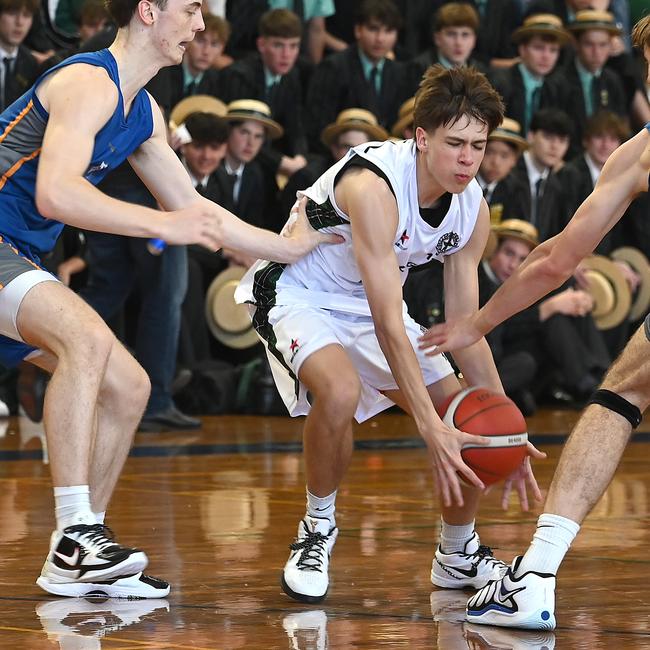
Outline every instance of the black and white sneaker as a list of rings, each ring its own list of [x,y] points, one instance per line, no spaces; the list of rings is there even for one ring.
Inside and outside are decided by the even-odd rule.
[[[121,546],[114,539],[112,531],[104,525],[98,524],[88,525],[80,524],[65,528],[63,532],[53,531],[51,538],[50,551],[42,569],[41,575],[37,580],[37,584],[47,591],[54,592],[46,587],[56,584],[97,583],[116,578],[138,574],[146,568],[148,560],[144,552],[138,549]]]
[[[480,545],[479,536],[475,532],[466,544],[462,552],[444,553],[438,545],[433,561],[431,572],[431,580],[433,584],[439,587],[451,589],[462,589],[470,587],[479,589],[492,580],[498,580],[505,574],[508,568],[506,564],[493,557],[490,547]]]
[[[328,570],[330,556],[338,534],[338,527],[330,527],[330,520],[326,518],[313,517],[308,515],[299,523],[297,538],[290,546],[291,554],[284,568],[281,583],[282,588],[286,594],[298,601],[310,603],[317,603],[322,601],[327,594],[329,582]]]

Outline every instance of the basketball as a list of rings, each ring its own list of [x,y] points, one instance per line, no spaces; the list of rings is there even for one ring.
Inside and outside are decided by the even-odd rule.
[[[522,462],[526,455],[527,435],[527,426],[523,415],[511,399],[506,396],[481,387],[471,387],[461,391],[449,399],[440,410],[443,422],[464,432],[490,438],[490,445],[465,445],[461,453],[463,460],[476,474],[486,486],[507,478]]]

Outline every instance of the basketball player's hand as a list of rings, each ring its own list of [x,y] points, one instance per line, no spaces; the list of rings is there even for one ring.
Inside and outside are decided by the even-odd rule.
[[[479,444],[490,445],[489,438],[468,434],[441,423],[429,436],[426,431],[422,433],[433,461],[437,490],[445,506],[457,505],[462,507],[463,501],[461,486],[461,478],[467,484],[483,490],[485,486],[470,467],[466,465],[461,455],[461,450],[465,444]]]
[[[310,224],[306,214],[307,197],[302,197],[292,208],[290,214],[290,218],[282,231],[282,235],[293,240],[298,250],[298,258],[306,254],[320,244],[339,244],[343,242],[344,238],[338,235],[325,233],[315,230]]]
[[[450,351],[469,346],[481,339],[483,335],[475,325],[473,317],[468,317],[454,322],[446,322],[434,325],[427,330],[419,339],[419,349],[425,350],[426,356],[434,356],[444,352]]]
[[[161,238],[166,242],[173,245],[196,244],[203,246],[212,252],[222,248],[222,223],[218,212],[211,207],[209,202],[201,201],[186,208],[161,214]]]
[[[531,488],[532,495],[535,501],[542,502],[542,495],[531,467],[530,458],[541,459],[546,458],[546,453],[540,451],[533,446],[531,442],[527,442],[527,455],[522,463],[505,481],[503,489],[501,505],[504,510],[508,510],[510,497],[513,487],[515,487],[518,493],[521,510],[525,512],[529,511],[529,503],[527,490],[527,486]]]

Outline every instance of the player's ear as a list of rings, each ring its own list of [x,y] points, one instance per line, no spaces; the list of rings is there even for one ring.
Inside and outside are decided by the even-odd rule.
[[[156,14],[153,1],[148,0],[140,0],[137,10],[140,18],[145,24],[150,25],[155,21]]]
[[[419,151],[424,152],[428,149],[428,143],[429,137],[426,131],[421,127],[417,127],[414,135],[417,147]]]

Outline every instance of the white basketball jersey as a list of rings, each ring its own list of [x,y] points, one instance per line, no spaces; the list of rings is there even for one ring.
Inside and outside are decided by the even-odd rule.
[[[264,261],[257,262],[243,278],[236,293],[236,301],[252,303],[260,307],[271,307],[275,305],[308,304],[339,311],[370,315],[368,303],[353,248],[349,217],[337,206],[335,198],[335,183],[339,174],[354,155],[361,156],[384,173],[396,198],[398,211],[398,222],[394,237],[394,249],[403,285],[411,268],[428,262],[433,259],[443,262],[445,256],[457,252],[469,241],[475,226],[482,197],[480,185],[473,179],[462,193],[452,195],[448,211],[437,227],[430,225],[420,216],[416,175],[416,148],[413,140],[365,143],[350,150],[346,156],[327,171],[309,188],[300,194],[308,196],[307,213],[311,225],[316,229],[341,235],[346,240],[340,245],[321,245],[294,264],[288,265]],[[377,214],[376,219],[382,219],[385,215]]]

